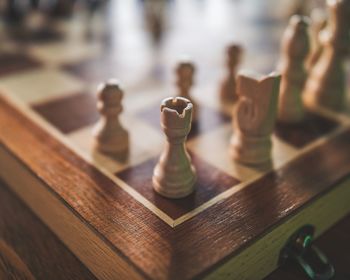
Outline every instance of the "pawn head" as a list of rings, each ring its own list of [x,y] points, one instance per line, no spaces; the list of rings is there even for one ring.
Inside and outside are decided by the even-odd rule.
[[[98,98],[100,101],[107,102],[119,101],[122,97],[123,96],[123,92],[118,81],[114,79],[111,79],[106,82],[99,85],[97,91]]]
[[[186,60],[187,61],[183,61],[179,62],[176,68],[176,72],[177,76],[181,79],[182,78],[192,78],[194,74],[195,70],[195,68],[194,64],[190,61]]]

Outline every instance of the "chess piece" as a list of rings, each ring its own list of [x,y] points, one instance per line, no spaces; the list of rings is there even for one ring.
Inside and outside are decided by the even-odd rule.
[[[305,66],[305,61],[309,52],[310,46],[308,32],[309,21],[307,17],[295,15],[296,16],[291,17],[289,24],[282,38],[282,55],[281,62],[279,66],[279,69],[282,75],[280,89],[278,112],[278,120],[283,122],[294,123],[302,121],[304,117],[304,109],[301,96],[307,76],[307,72]]]
[[[227,52],[227,68],[228,72],[227,76],[223,82],[221,87],[220,94],[220,99],[223,104],[232,103],[236,102],[238,98],[236,92],[236,77],[237,67],[241,59],[242,54],[242,50],[241,46],[237,45],[232,45],[228,47]]]
[[[185,141],[191,129],[191,120],[193,107],[191,102],[187,99],[180,97],[171,97],[162,101],[161,106],[161,123],[167,139],[166,145],[164,150],[160,157],[159,161],[154,170],[153,177],[153,186],[155,191],[164,196],[170,198],[179,198],[187,196],[194,191],[194,186],[196,178],[195,171],[185,147]]]
[[[287,4],[287,9],[285,14],[287,17],[288,18],[292,17],[294,15],[308,15],[311,7],[310,2],[311,1],[299,0],[292,0],[294,1],[290,1],[290,5],[288,6]]]
[[[274,73],[265,77],[258,79],[241,74],[238,77],[237,92],[239,96],[237,107],[235,108],[233,120],[234,131],[230,145],[230,152],[233,159],[241,163],[257,167],[266,166],[271,164],[271,147],[272,149],[271,134],[274,127],[277,110],[278,97],[280,80],[281,76]]]
[[[321,105],[330,109],[335,110],[343,109],[345,104],[346,84],[344,61],[349,52],[350,37],[349,33],[350,23],[349,19],[350,13],[350,1],[346,0],[328,0],[327,4],[330,16],[327,27],[322,31],[320,39],[322,43],[323,50],[321,55],[314,67],[312,69],[309,77],[306,83],[305,92],[305,97],[304,101],[309,105]]]
[[[176,84],[178,89],[178,96],[190,100],[193,106],[192,118],[193,122],[196,122],[197,118],[197,114],[198,106],[190,95],[190,90],[193,85],[193,77],[195,72],[195,68],[193,64],[190,61],[184,60],[177,65],[176,70],[176,74],[177,80]]]
[[[122,102],[123,93],[119,86],[118,81],[111,80],[106,83],[99,86],[98,91],[98,99],[97,108],[101,114],[101,118],[95,127],[94,131],[95,141],[95,148],[100,151],[117,157],[123,159],[127,156],[129,148],[129,136],[127,131],[122,126],[119,119],[122,109],[121,100]]]
[[[311,40],[311,47],[312,45],[311,51],[307,60],[307,68],[310,69],[315,65],[319,58],[322,52],[322,45],[319,38],[322,31],[326,26],[327,24],[327,15],[324,10],[325,9],[318,8],[314,8],[316,9],[313,9],[310,16],[311,18],[311,26],[310,30]]]
[[[155,46],[159,45],[163,36],[165,22],[164,24],[166,5],[166,1],[162,0],[144,0],[144,7],[145,17],[146,23],[152,37],[152,40]]]

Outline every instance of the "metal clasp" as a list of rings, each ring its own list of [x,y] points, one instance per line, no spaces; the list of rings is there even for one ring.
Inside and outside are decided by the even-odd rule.
[[[329,261],[325,254],[320,251],[316,246],[312,244],[313,239],[315,230],[314,226],[310,225],[306,225],[302,227],[291,236],[281,251],[279,261],[279,265],[283,265],[287,260],[291,260],[296,262],[305,272],[311,279],[316,280],[329,280],[334,276],[335,272],[333,265]]]

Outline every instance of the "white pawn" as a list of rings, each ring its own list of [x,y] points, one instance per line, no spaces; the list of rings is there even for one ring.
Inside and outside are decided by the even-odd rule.
[[[195,101],[191,96],[190,91],[193,85],[194,81],[195,67],[193,63],[187,60],[184,60],[179,63],[178,64],[176,68],[176,77],[177,79],[176,84],[178,89],[178,93],[177,96],[185,98],[191,101],[193,108],[192,116],[193,122],[197,122],[197,115],[198,107]]]
[[[153,187],[155,191],[164,196],[170,198],[179,198],[187,196],[194,191],[194,186],[196,179],[196,174],[195,169],[191,163],[191,159],[186,150],[185,143],[187,136],[191,129],[191,123],[193,106],[189,100],[181,97],[171,97],[162,101],[161,106],[161,124],[167,139],[164,151],[162,153],[153,173]]]
[[[271,138],[276,118],[280,79],[282,76],[272,73],[264,78],[256,78],[247,76],[242,74],[238,75],[238,89],[237,93],[239,97],[238,103],[233,115],[233,125],[234,131],[230,145],[230,152],[233,159],[241,163],[254,166],[259,168],[263,168],[271,165],[271,151],[272,145]]]
[[[345,105],[346,89],[345,59],[349,53],[350,35],[350,23],[349,19],[350,15],[350,0],[328,0],[327,5],[330,17],[326,28],[320,34],[320,40],[322,44],[322,53],[311,71],[305,87],[304,101],[309,105],[320,105],[328,108],[332,110],[338,110],[343,109]]]
[[[301,96],[307,76],[306,65],[306,59],[310,49],[310,45],[308,33],[309,19],[303,16],[296,15],[290,18],[289,24],[282,38],[282,55],[279,69],[282,75],[278,111],[278,120],[282,122],[295,123],[302,121],[305,114]]]
[[[122,111],[122,106],[121,102],[123,97],[123,93],[119,86],[118,82],[114,80],[109,80],[108,82],[100,85],[98,89],[98,99],[97,108],[101,114],[101,118],[95,127],[93,133],[95,137],[94,145],[96,149],[102,152],[119,157],[123,159],[127,156],[129,149],[129,136],[127,131],[122,126],[120,122],[119,117]]]
[[[228,104],[226,103],[232,104],[236,102],[238,98],[236,91],[236,74],[239,63],[240,63],[243,51],[242,47],[240,45],[232,44],[227,49],[226,53],[227,75],[221,85],[220,94],[220,100],[222,104]]]

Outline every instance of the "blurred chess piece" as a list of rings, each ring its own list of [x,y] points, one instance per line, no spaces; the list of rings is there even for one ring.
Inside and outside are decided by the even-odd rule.
[[[345,59],[349,53],[350,37],[349,31],[350,25],[350,0],[328,0],[327,4],[330,16],[327,27],[321,32],[320,37],[322,44],[322,53],[314,66],[311,70],[310,75],[307,81],[305,91],[305,97],[304,101],[309,105],[320,105],[333,110],[339,110],[343,109],[345,105],[346,87]]]
[[[309,18],[302,16],[294,15],[290,20],[287,28],[282,37],[281,60],[279,66],[279,70],[282,76],[281,80],[278,113],[278,120],[282,122],[295,123],[302,121],[304,117],[304,109],[301,96],[307,77],[307,72],[305,67],[307,55],[309,54],[310,46],[308,31],[309,23]]]
[[[194,191],[194,186],[196,179],[196,172],[191,162],[191,159],[186,150],[185,142],[188,134],[191,130],[192,106],[191,102],[187,99],[180,97],[171,97],[162,101],[161,106],[161,124],[167,139],[164,149],[154,170],[153,177],[153,187],[155,191],[164,196],[170,198],[179,198],[184,197],[190,194]]]
[[[127,157],[129,149],[129,135],[120,122],[119,117],[122,111],[122,103],[123,93],[117,81],[111,80],[106,83],[99,86],[98,91],[98,99],[97,108],[101,114],[101,118],[95,127],[93,133],[95,137],[94,146],[99,151],[110,155],[115,156],[119,159],[123,160]]]
[[[176,84],[178,91],[178,92],[177,96],[185,98],[190,100],[193,106],[192,118],[195,123],[197,120],[197,113],[198,107],[196,103],[192,97],[191,96],[190,91],[193,86],[194,81],[195,67],[193,63],[187,60],[184,60],[179,63],[178,64],[176,68]]]
[[[49,22],[49,19],[47,15],[38,9],[33,9],[33,10],[29,12],[25,18],[24,24],[25,28],[26,26],[27,32],[33,33],[37,33],[39,32],[48,26]]]
[[[287,18],[289,18],[293,16],[294,15],[305,15],[303,16],[309,15],[311,9],[311,5],[310,1],[306,0],[293,0],[288,2],[290,3],[287,5],[287,9],[285,13],[284,13]]]
[[[311,26],[310,30],[311,44],[311,51],[308,58],[307,64],[307,68],[310,69],[315,65],[319,58],[322,52],[322,45],[320,41],[320,35],[327,24],[327,14],[323,8],[316,8],[314,9],[313,9],[310,16],[311,18]]]
[[[164,16],[166,8],[167,1],[165,0],[145,0],[144,3],[144,12],[146,24],[150,33],[152,37],[153,42],[156,46],[159,45],[163,37],[165,21],[165,16]]]
[[[54,3],[53,10],[52,8],[52,13],[54,17],[63,18],[67,18],[71,16],[73,14],[75,5],[77,1],[78,0],[56,0],[58,1],[53,1]]]
[[[109,21],[108,20],[109,18],[107,6],[109,1],[107,0],[85,0],[86,2],[85,9],[86,7],[85,24],[84,37],[88,40],[96,39],[98,34],[101,33],[103,37],[108,38],[110,34],[108,34],[110,31]],[[99,17],[101,24],[96,24],[97,14],[102,14],[102,17]],[[97,30],[96,26],[102,27],[102,30]]]
[[[236,91],[236,75],[238,66],[241,60],[243,50],[240,45],[232,44],[227,49],[226,55],[227,75],[221,86],[220,95],[220,100],[222,104],[232,104],[236,102],[238,98]]]
[[[272,72],[270,75],[261,78],[257,78],[241,74],[238,75],[238,90],[239,100],[234,112],[233,121],[233,127],[234,131],[230,144],[230,153],[233,159],[240,163],[258,168],[270,167],[272,163],[271,158],[271,152],[272,146],[271,135],[273,131],[276,119],[280,80],[281,76]]]

